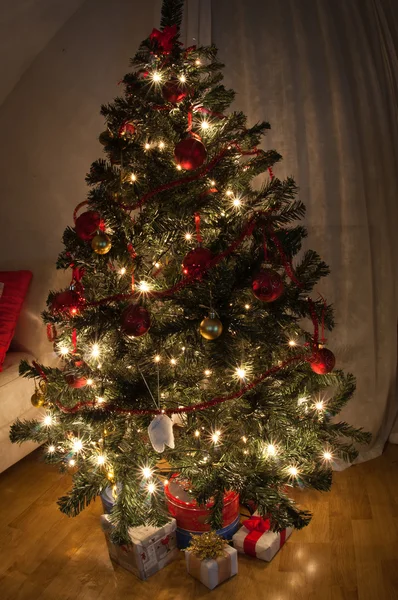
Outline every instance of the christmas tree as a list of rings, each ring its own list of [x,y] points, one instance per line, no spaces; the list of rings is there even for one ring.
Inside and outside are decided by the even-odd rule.
[[[357,454],[355,443],[367,443],[369,434],[335,418],[354,393],[355,377],[334,368],[334,354],[324,346],[324,330],[333,328],[333,308],[313,289],[329,270],[315,251],[300,252],[306,230],[298,221],[305,213],[293,179],[278,180],[272,169],[281,158],[275,150],[259,148],[269,126],[265,121],[249,126],[243,112],[228,112],[235,93],[224,87],[216,47],[183,47],[179,40],[183,1],[163,0],[161,30],[153,30],[132,60],[133,71],[123,78],[124,94],[101,108],[108,128],[99,136],[107,158],[94,161],[87,176],[88,196],[74,212],[74,226],[66,229],[57,268],[71,270],[72,280],[69,289],[51,292],[43,319],[60,360],[57,367],[22,362],[21,375],[35,379],[37,390],[31,402],[44,408],[44,416],[32,421],[17,421],[10,430],[13,443],[33,440],[44,444],[44,460],[73,475],[73,489],[59,500],[60,510],[74,517],[110,485],[116,500],[111,516],[117,541],[127,540],[128,527],[146,523],[160,524],[166,519],[163,480],[175,472],[190,482],[193,496],[201,504],[212,498],[211,527],[221,528],[224,491],[238,491],[241,503],[253,502],[261,514],[269,513],[273,529],[306,526],[311,514],[299,508],[288,494],[293,486],[327,491],[331,485],[333,459],[353,460]]]

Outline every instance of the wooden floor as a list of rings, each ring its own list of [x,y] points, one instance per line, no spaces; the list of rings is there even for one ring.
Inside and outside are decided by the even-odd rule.
[[[68,477],[58,475],[56,470],[40,462],[40,452],[35,452],[0,476],[0,600],[116,600],[130,598],[137,600],[182,600],[201,599],[212,593],[212,600],[372,600],[398,599],[398,446],[389,446],[382,457],[335,474],[333,491],[328,494],[300,491],[300,502],[314,511],[313,521],[305,530],[295,532],[274,560],[270,564],[239,555],[239,574],[212,592],[186,574],[183,556],[144,583],[111,563],[99,525],[100,505],[98,501],[76,519],[67,518],[58,511],[55,502],[68,486]]]

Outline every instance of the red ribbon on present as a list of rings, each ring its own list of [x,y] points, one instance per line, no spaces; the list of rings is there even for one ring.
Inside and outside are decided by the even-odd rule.
[[[178,35],[177,26],[175,24],[171,26],[166,26],[162,32],[157,29],[155,27],[149,37],[152,42],[157,40],[158,46],[164,51],[162,52],[168,53],[172,50],[174,38]]]
[[[262,536],[266,532],[270,530],[270,519],[264,519],[259,516],[253,516],[243,523],[244,527],[249,530],[249,534],[245,537],[243,549],[245,554],[256,557],[256,543]],[[280,532],[280,548],[283,546],[286,540],[286,528]]]
[[[170,536],[168,534],[166,537],[161,540],[161,544],[164,545],[168,545],[168,544],[170,540]]]
[[[244,550],[245,554],[256,557],[256,552],[255,550],[257,541],[261,538],[264,533],[270,530],[270,520],[268,519],[264,520],[261,516],[253,516],[242,524],[249,530],[249,534],[245,537],[244,542]]]

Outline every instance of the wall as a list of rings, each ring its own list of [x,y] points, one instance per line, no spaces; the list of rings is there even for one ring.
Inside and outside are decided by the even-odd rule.
[[[38,355],[51,350],[40,317],[49,289],[57,289],[69,283],[64,273],[55,271],[55,261],[60,250],[63,230],[72,223],[73,208],[85,198],[87,188],[84,179],[92,161],[100,156],[102,149],[96,138],[105,126],[99,112],[100,104],[111,100],[118,94],[117,83],[129,69],[128,61],[147,32],[152,30],[154,9],[152,1],[139,2],[139,22],[137,26],[137,3],[126,0],[104,0],[72,1],[52,0],[31,2],[18,0],[7,8],[0,24],[0,38],[9,60],[0,52],[3,74],[0,94],[3,104],[0,110],[0,128],[2,140],[0,151],[1,204],[0,269],[31,269],[34,276],[25,311],[17,332],[17,341]]]

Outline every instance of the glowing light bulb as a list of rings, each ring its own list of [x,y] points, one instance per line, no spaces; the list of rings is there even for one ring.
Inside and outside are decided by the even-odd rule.
[[[201,127],[203,130],[207,130],[210,126],[209,122],[205,120],[204,119],[201,123]]]
[[[76,315],[78,313],[78,309],[75,307],[74,307],[70,309],[70,313],[73,315]]]
[[[103,397],[97,397],[96,400],[98,404],[101,404],[105,402],[105,398]]]
[[[319,401],[315,403],[315,406],[316,410],[321,411],[324,409],[324,405],[323,401]]]
[[[192,238],[192,234],[188,232],[184,234],[184,236],[187,241],[191,240]]]
[[[194,434],[196,438],[200,437],[200,431],[198,430],[196,430]]]
[[[159,355],[155,355],[154,360],[155,363],[159,363],[161,359],[161,356]]]
[[[273,456],[275,456],[277,452],[276,448],[273,444],[269,444],[267,447],[267,451],[268,455]]]
[[[144,146],[145,150],[149,150],[151,147],[151,146],[147,141]]]
[[[177,170],[181,171],[182,170],[182,166],[179,164],[176,165]]]
[[[157,269],[161,267],[159,266],[161,266],[159,262],[155,262],[154,265],[156,269],[157,267]]]
[[[240,367],[235,370],[236,374],[239,379],[244,379],[246,374],[246,370]]]
[[[328,461],[332,459],[332,455],[331,452],[327,451],[326,450],[323,454],[323,458]]]
[[[211,438],[214,443],[217,443],[219,440],[219,436],[220,438],[219,432],[216,432],[212,434]]]
[[[176,365],[177,361],[175,358],[173,358],[170,360],[170,364],[172,365]]]
[[[94,358],[96,358],[100,356],[100,348],[98,344],[96,343],[92,345],[91,356]]]
[[[74,459],[70,459],[72,460],[69,460],[69,466],[71,466],[71,467],[75,466],[76,462]]]
[[[296,467],[292,466],[291,465],[288,469],[288,472],[292,477],[296,477],[298,474],[298,469]]]
[[[241,200],[238,198],[234,198],[233,202],[233,206],[237,207],[241,206]]]
[[[164,486],[166,486],[170,483],[169,482],[166,478],[163,483],[164,483]]]
[[[162,78],[162,76],[159,72],[155,71],[152,75],[152,80],[156,83],[161,82]]]
[[[126,273],[126,269],[127,268],[123,267],[119,270],[119,274],[122,275],[124,275]]]
[[[215,180],[211,180],[210,183],[211,186],[215,186],[216,184]]]
[[[104,465],[104,464],[106,460],[105,456],[103,455],[99,455],[97,458],[97,464],[100,465]]]
[[[54,445],[50,445],[49,447],[48,445],[47,452],[50,453],[54,453],[55,451],[55,447]]]
[[[142,470],[143,477],[146,479],[149,479],[152,475],[152,469],[149,467],[143,467]]]
[[[250,309],[250,305],[249,304],[245,304],[244,307],[247,311],[248,310]]]
[[[212,373],[212,371],[208,369],[207,368],[204,372],[205,376],[207,376],[207,377],[211,375]]]
[[[202,65],[201,64],[201,63],[200,59],[196,59],[195,61],[195,65],[198,66]]]
[[[88,379],[87,380],[87,384],[88,386],[92,386],[94,384],[94,380],[90,378]]]
[[[151,290],[151,286],[149,282],[142,280],[144,281],[139,282],[137,288],[138,286],[139,291],[143,293],[147,293]]]
[[[81,440],[77,438],[76,437],[73,441],[72,445],[73,451],[77,453],[83,449],[83,444]]]
[[[243,443],[247,443],[247,437],[246,436],[242,436],[242,438],[241,438],[243,442]]]
[[[156,485],[153,483],[149,483],[147,487],[149,493],[152,494],[156,491]]]
[[[290,347],[293,347],[297,345],[296,341],[292,339],[291,341],[290,339],[288,343]]]
[[[165,147],[165,143],[162,141],[160,141],[158,145],[159,149],[164,149]]]
[[[65,356],[69,353],[69,349],[65,346],[61,346],[59,349],[59,352],[64,356]]]
[[[53,423],[53,417],[50,415],[46,415],[43,420],[43,424],[46,426],[51,426]]]
[[[233,195],[233,191],[229,189],[226,191],[226,195],[228,196],[232,196]]]

